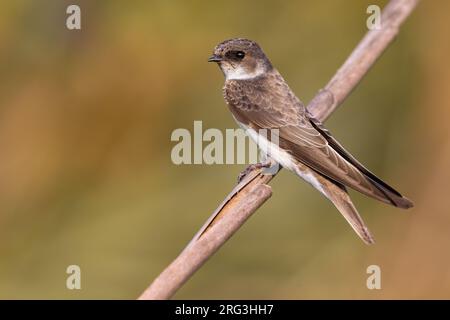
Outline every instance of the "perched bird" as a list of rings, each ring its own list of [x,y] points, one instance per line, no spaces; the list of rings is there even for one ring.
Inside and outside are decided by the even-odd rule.
[[[285,168],[293,172],[308,182],[333,203],[365,243],[369,244],[374,243],[374,239],[355,208],[347,192],[346,186],[388,204],[401,208],[409,208],[413,206],[412,202],[373,174],[361,164],[335,140],[328,130],[308,112],[303,104],[291,90],[281,75],[273,66],[258,44],[248,39],[234,38],[223,42],[217,45],[208,61],[217,63],[225,76],[225,84],[223,90],[225,100],[236,121],[257,144],[261,150]],[[267,135],[260,134],[261,129],[277,131],[277,143]]]

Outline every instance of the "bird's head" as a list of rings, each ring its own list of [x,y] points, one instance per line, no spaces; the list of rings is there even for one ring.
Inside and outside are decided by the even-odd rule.
[[[239,38],[235,38],[233,39],[227,40],[217,45],[214,50],[212,56],[207,60],[210,62],[215,62],[219,65],[227,80],[232,80],[251,79],[271,70],[272,66],[270,62],[260,47],[256,42],[247,39]]]

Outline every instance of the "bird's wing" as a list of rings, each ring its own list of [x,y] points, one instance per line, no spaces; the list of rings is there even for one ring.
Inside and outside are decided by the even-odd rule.
[[[359,171],[364,177],[367,180],[379,190],[383,193],[384,197],[390,201],[392,205],[402,208],[409,208],[413,206],[413,204],[410,200],[403,196],[397,191],[375,175],[366,168],[345,149],[331,134],[322,124],[321,122],[308,115],[310,122],[322,135],[328,142],[329,146],[349,163]]]
[[[229,81],[225,87],[225,97],[235,118],[239,121],[256,130],[261,129],[278,129],[279,146],[289,152],[295,159],[331,179],[339,183],[386,203],[401,207],[409,207],[413,204],[366,169],[332,137],[330,133],[316,120],[310,118],[300,100],[295,96],[281,77],[277,74],[271,75],[271,79],[264,79],[252,81],[245,81],[245,84],[239,81]]]

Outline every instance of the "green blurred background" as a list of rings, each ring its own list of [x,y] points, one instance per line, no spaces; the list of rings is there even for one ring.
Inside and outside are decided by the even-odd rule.
[[[243,165],[174,165],[171,161],[171,132],[178,127],[192,130],[193,120],[203,120],[203,128],[236,128],[222,97],[223,76],[216,66],[205,62],[216,43],[239,35],[257,40],[300,98],[307,103],[323,87],[365,33],[368,4],[385,5],[386,1],[367,0],[273,1],[64,1],[8,0],[0,5],[0,298],[71,298],[136,298],[188,242],[199,227],[232,188]],[[450,298],[450,214],[449,210],[450,150],[448,122],[450,114],[449,21],[450,1],[423,1],[402,28],[399,36],[341,108],[327,122],[327,127],[363,164],[414,200],[416,207],[406,212],[380,203],[352,192],[353,200],[377,239],[375,246],[365,246],[330,203],[308,185],[285,170],[271,183],[274,195],[214,257],[179,291],[175,298],[251,298],[372,298]],[[66,7],[75,2],[82,10],[82,31],[70,31],[65,28]],[[382,291],[366,289],[366,268],[375,263],[382,269]],[[81,267],[81,290],[66,289],[66,268],[73,263]]]

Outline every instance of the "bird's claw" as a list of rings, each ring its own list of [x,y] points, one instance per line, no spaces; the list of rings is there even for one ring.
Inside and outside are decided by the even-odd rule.
[[[264,168],[268,168],[271,166],[271,162],[269,161],[270,162],[262,163],[250,164],[249,166],[238,175],[238,183],[239,183],[251,172],[258,169]]]

